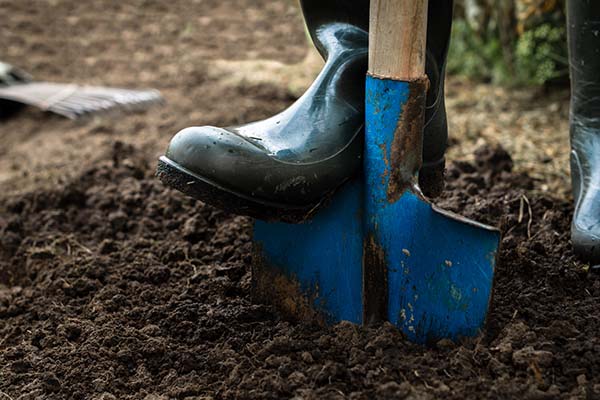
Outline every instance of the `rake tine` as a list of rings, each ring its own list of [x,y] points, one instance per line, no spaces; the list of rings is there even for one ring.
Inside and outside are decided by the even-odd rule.
[[[124,99],[120,101],[118,99],[106,98],[99,98],[88,95],[86,96],[75,95],[67,99],[65,99],[60,103],[70,108],[79,106],[78,110],[82,113],[89,113],[97,111],[107,111],[116,108],[120,106],[127,109],[137,108],[144,105],[144,102],[139,102],[133,99]]]
[[[84,109],[95,110],[105,110],[114,106],[110,101],[104,100],[84,99],[78,100],[80,99],[75,99],[69,103],[81,104]]]
[[[49,108],[43,111],[50,112],[52,112],[66,117],[70,119],[76,119],[80,114],[71,109],[60,107],[52,106],[54,107]]]
[[[64,103],[62,104],[81,106],[86,110],[105,110],[114,107],[114,104],[110,100],[106,99],[96,99],[89,97],[74,96],[61,102]]]
[[[82,97],[77,95],[66,99],[64,99],[57,104],[63,104],[63,105],[79,107],[85,109],[92,109],[105,108],[111,105],[107,100],[101,100],[90,98]]]
[[[33,82],[16,84],[8,87],[0,88],[0,98],[27,104],[74,119],[78,116],[91,113],[107,111],[113,109],[134,110],[141,109],[157,103],[162,103],[162,98],[156,89],[134,90],[95,86],[86,86],[58,84],[46,82]]]
[[[87,94],[86,93],[79,95],[82,101],[87,101],[91,103],[105,105],[112,107],[120,105],[126,106],[131,105],[135,105],[133,106],[148,104],[158,100],[152,95],[141,96],[137,93],[127,92],[125,91],[121,94],[112,96],[107,94],[107,95]]]
[[[90,107],[86,104],[82,102],[72,101],[66,99],[62,101],[54,104],[49,108],[53,107],[60,106],[73,110],[78,110],[82,111]]]

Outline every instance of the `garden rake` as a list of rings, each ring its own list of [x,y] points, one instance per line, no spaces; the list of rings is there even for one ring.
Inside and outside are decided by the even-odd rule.
[[[15,112],[24,105],[28,105],[72,119],[98,112],[117,109],[134,110],[144,109],[151,105],[161,102],[162,98],[158,90],[132,90],[117,88],[45,82],[35,82],[30,75],[8,64],[0,62],[0,117],[7,117]]]

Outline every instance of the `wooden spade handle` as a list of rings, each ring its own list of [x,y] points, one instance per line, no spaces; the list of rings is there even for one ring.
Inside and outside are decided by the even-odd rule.
[[[369,73],[375,76],[398,80],[411,81],[418,78],[422,78],[425,74],[425,70],[428,0],[371,0],[370,7],[369,54]]]

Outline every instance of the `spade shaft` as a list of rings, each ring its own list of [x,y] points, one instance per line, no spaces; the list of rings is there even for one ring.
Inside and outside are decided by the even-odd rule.
[[[422,144],[427,80],[425,73],[425,58],[427,23],[427,0],[407,0],[400,2],[393,0],[372,0],[370,5],[369,52],[369,69],[367,81],[367,107],[371,107],[367,115],[367,129],[365,142],[366,232],[364,243],[365,276],[364,281],[364,321],[373,322],[387,319],[388,300],[387,293],[387,269],[386,249],[382,248],[381,243],[386,233],[385,225],[390,223],[384,220],[393,216],[387,214],[389,206],[394,204],[407,188],[415,185],[415,177],[422,163]]]
[[[425,52],[427,17],[427,0],[371,0],[369,70],[366,86],[366,126],[364,174],[365,212],[363,249],[363,289],[365,321],[389,320],[399,326],[413,341],[426,342],[442,338],[475,335],[484,324],[490,298],[499,237],[497,230],[436,208],[425,199],[417,185],[417,176],[422,163],[424,113],[428,81],[425,75]]]

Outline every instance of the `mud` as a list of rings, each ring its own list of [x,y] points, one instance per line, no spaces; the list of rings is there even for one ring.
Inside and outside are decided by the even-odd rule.
[[[204,79],[202,63],[211,58],[274,58],[286,53],[288,62],[301,59],[303,32],[291,3],[280,1],[186,1],[77,2],[72,0],[0,2],[0,11],[14,16],[2,23],[2,52],[25,68],[30,60],[34,74],[49,79],[119,84],[159,86],[169,101],[164,108],[126,116],[108,116],[81,122],[64,121],[29,109],[0,125],[3,146],[0,155],[0,399],[210,399],[349,398],[353,399],[592,398],[600,397],[600,312],[600,279],[574,257],[569,241],[571,200],[538,190],[543,182],[513,171],[513,161],[503,149],[489,144],[479,147],[472,160],[449,163],[446,188],[439,206],[503,229],[503,239],[488,325],[480,337],[455,343],[443,340],[430,349],[408,343],[396,329],[386,324],[366,329],[345,322],[329,328],[292,322],[251,299],[251,220],[226,214],[164,187],[154,175],[157,156],[174,130],[198,123],[228,124],[266,116],[292,101],[285,89],[265,85],[232,87]],[[188,21],[196,34],[185,33]],[[130,67],[143,72],[131,76]],[[220,36],[221,42],[205,39]]]

